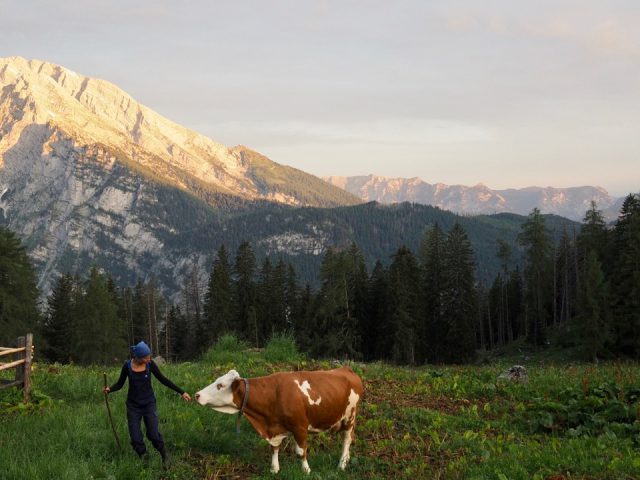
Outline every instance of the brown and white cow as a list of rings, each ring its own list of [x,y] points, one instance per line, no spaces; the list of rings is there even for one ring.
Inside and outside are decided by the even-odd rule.
[[[217,411],[230,414],[239,413],[245,416],[260,436],[267,440],[272,448],[271,472],[279,472],[278,450],[281,443],[288,434],[292,434],[296,444],[296,453],[302,458],[302,468],[307,473],[311,472],[307,460],[307,437],[309,432],[344,431],[343,449],[338,467],[344,471],[350,457],[349,450],[354,437],[354,428],[358,404],[363,394],[362,380],[348,366],[328,371],[304,371],[277,373],[265,377],[243,378],[233,369],[205,388],[195,394],[196,401]]]

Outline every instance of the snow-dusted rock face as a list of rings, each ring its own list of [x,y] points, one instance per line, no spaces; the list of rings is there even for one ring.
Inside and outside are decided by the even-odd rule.
[[[418,178],[391,178],[372,175],[366,176],[342,177],[335,176],[326,177],[325,180],[367,201],[376,201],[387,204],[406,201],[439,207],[443,209],[466,214],[491,214],[505,212],[527,215],[535,206],[545,213],[555,214],[575,220],[582,220],[586,211],[591,207],[591,201],[595,200],[598,206],[610,220],[615,218],[622,201],[611,196],[603,188],[590,186],[566,188],[540,187],[530,187],[522,189],[493,190],[482,184],[472,186],[436,184],[429,184]]]
[[[221,193],[226,193],[252,200],[260,199],[293,205],[315,205],[310,199],[319,198],[318,206],[326,206],[358,203],[357,199],[313,176],[276,163],[244,147],[229,148],[167,119],[136,101],[125,92],[107,81],[83,76],[57,65],[37,60],[29,60],[19,57],[0,58],[0,166],[4,165],[4,156],[7,151],[29,151],[33,144],[32,133],[27,131],[29,138],[23,138],[26,129],[39,128],[40,134],[62,133],[71,140],[70,149],[95,145],[103,148],[116,158],[149,172],[159,179],[186,190],[193,189],[194,182]],[[287,185],[287,175],[303,176],[306,187],[314,195],[305,195],[298,187],[299,181]],[[260,162],[261,173],[256,173],[255,160]]]

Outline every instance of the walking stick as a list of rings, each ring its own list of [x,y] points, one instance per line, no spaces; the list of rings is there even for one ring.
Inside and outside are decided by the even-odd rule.
[[[112,416],[108,399],[108,393],[104,393],[106,407],[107,409],[108,415],[113,433],[119,450],[123,450],[122,449],[116,429],[114,423]],[[107,372],[103,373],[104,381],[104,386],[106,387],[108,386],[106,373]]]

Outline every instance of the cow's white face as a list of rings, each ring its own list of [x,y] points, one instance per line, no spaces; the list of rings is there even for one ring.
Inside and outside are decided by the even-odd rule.
[[[231,388],[233,381],[241,377],[236,370],[231,370],[208,386],[195,394],[195,398],[198,403],[204,406],[208,406],[219,412],[231,414],[237,413],[239,410],[233,402],[233,394]]]

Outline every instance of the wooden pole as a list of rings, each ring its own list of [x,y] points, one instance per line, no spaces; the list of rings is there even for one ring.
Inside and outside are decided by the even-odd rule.
[[[15,380],[16,382],[20,382],[22,384],[24,381],[24,362],[16,367]],[[24,348],[26,345],[26,340],[24,336],[22,336],[17,338],[17,347],[20,348]]]
[[[22,352],[26,349],[23,347],[19,347],[21,348],[8,348],[0,349],[0,356],[10,355],[15,353]]]
[[[123,450],[122,449],[120,442],[111,413],[110,406],[108,399],[108,393],[105,392],[104,395],[106,407],[108,412],[108,416],[113,433],[119,450]],[[104,387],[108,387],[106,371],[103,374],[104,383]]]
[[[31,371],[33,348],[33,334],[29,333],[26,336],[24,357],[25,363],[24,363],[23,386],[23,399],[26,404],[30,401],[31,385]]]
[[[0,371],[7,370],[7,369],[16,368],[16,371],[19,365],[21,367],[19,368],[24,368],[25,360],[23,359],[18,359],[20,360],[12,361],[14,362],[0,364]],[[21,379],[16,379],[19,383],[23,383],[22,377]]]

